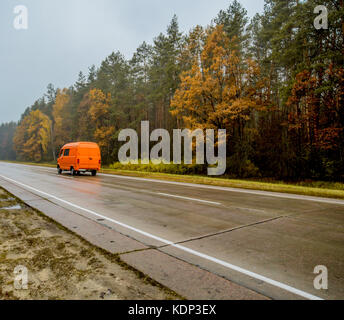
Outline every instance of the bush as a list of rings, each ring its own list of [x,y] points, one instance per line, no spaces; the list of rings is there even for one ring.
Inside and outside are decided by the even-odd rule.
[[[190,165],[182,164],[163,164],[155,165],[151,162],[148,164],[123,164],[116,162],[108,167],[115,170],[138,171],[148,172],[165,173],[171,174],[190,175],[207,175],[207,171],[208,165],[198,165],[194,164]],[[243,161],[241,162],[239,167],[228,159],[227,164],[227,171],[229,177],[238,178],[260,178],[261,176],[259,169],[249,160]]]
[[[259,170],[260,169],[253,164],[250,160],[246,160],[244,165],[243,168],[242,177],[245,178],[257,178],[261,176]]]
[[[227,159],[227,172],[229,177],[236,178],[260,178],[261,176],[259,168],[250,160],[243,160],[241,159],[237,156],[233,156]]]
[[[201,175],[206,173],[207,167],[204,165],[198,165],[194,164],[190,165],[182,164],[176,165],[178,164],[164,164],[154,165],[153,163],[147,164],[122,164],[117,162],[109,166],[110,169],[119,170],[135,171],[152,172],[164,173],[173,174],[180,174],[184,175],[191,174],[199,174]]]

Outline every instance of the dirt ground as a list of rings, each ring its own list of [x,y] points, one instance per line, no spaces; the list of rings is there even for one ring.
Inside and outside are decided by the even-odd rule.
[[[37,300],[58,299],[115,300],[178,299],[177,295],[123,263],[115,256],[102,251],[57,224],[46,217],[13,198],[0,187],[0,299],[32,299]],[[15,290],[14,285],[15,274],[14,269],[18,266],[25,266],[28,271],[28,290]]]

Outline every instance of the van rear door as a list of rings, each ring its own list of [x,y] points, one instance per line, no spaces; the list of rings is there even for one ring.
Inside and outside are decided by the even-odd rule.
[[[100,153],[98,148],[86,147],[79,147],[79,155],[78,157],[80,161],[80,166],[79,164],[80,169],[96,169],[99,167]]]

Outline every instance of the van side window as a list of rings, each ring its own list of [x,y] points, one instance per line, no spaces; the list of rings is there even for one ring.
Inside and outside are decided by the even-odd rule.
[[[70,150],[71,149],[65,149],[64,152],[64,156],[69,156]]]

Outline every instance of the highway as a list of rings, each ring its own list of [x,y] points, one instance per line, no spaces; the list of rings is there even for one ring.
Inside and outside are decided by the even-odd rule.
[[[155,247],[160,251],[220,276],[273,299],[344,299],[344,201],[283,194],[197,185],[120,176],[99,174],[96,178],[86,175],[72,177],[67,173],[59,176],[54,168],[12,164],[0,162],[0,184],[10,183],[48,200],[62,207],[110,226],[115,230],[148,246]],[[319,265],[328,267],[329,290],[315,290],[313,282],[315,277],[314,268]]]

